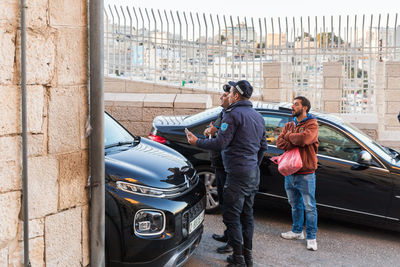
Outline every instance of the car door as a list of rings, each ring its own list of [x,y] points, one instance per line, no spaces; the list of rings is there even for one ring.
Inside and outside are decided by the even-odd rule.
[[[318,151],[318,168],[316,172],[317,185],[316,188],[316,197],[317,203],[323,206],[339,209],[343,211],[352,212],[362,215],[367,215],[379,217],[386,216],[391,194],[392,184],[390,173],[379,161],[378,159],[373,157],[372,165],[367,167],[361,165],[357,163],[358,156],[361,151],[367,149],[358,140],[339,128],[331,124],[319,121],[319,139],[320,143]]]
[[[260,180],[259,193],[269,196],[274,197],[282,198],[286,198],[286,193],[284,187],[284,178],[279,172],[276,164],[269,160],[269,158],[282,154],[284,151],[276,147],[276,142],[279,135],[283,128],[286,123],[293,120],[291,116],[280,113],[275,113],[273,112],[269,113],[261,113],[264,119],[266,128],[266,134],[268,145],[268,149],[262,162],[260,166]]]

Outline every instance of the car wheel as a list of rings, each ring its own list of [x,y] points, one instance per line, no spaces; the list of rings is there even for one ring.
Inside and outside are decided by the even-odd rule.
[[[214,172],[212,168],[210,167],[199,167],[195,169],[197,169],[199,177],[204,183],[206,187],[206,194],[207,198],[206,205],[206,213],[211,213],[215,212],[220,209],[219,208],[219,203],[217,189],[216,177]]]

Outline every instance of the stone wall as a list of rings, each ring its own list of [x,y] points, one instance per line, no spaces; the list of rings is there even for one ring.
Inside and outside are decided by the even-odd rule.
[[[280,62],[271,62],[269,63],[263,63],[263,72],[264,86],[262,92],[262,100],[268,102],[291,102],[292,97],[293,98],[291,90],[289,90],[283,85],[288,82],[286,81],[287,73],[289,66],[288,64],[284,64]]]
[[[400,111],[400,61],[390,61],[385,63],[385,71],[384,82],[385,86],[378,96],[384,100],[380,103],[381,109],[380,118],[383,122],[381,121],[380,125],[379,140],[381,144],[387,146],[391,147],[396,148],[400,151],[400,123],[397,118]]]
[[[343,87],[342,81],[343,81],[343,67],[342,63],[338,62],[324,62],[323,65],[323,90],[321,90],[321,99],[320,99],[322,111],[330,113],[340,113],[342,93]]]
[[[203,111],[208,108],[212,107],[212,101],[211,96],[204,94],[150,94],[128,93],[105,93],[105,109],[126,128],[133,134],[145,137],[148,137],[152,127],[152,122],[155,117],[161,115],[188,115],[197,113]]]
[[[30,259],[33,266],[89,266],[88,219],[88,200],[85,188],[88,174],[88,143],[85,137],[84,123],[87,116],[87,55],[86,51],[87,43],[86,0],[32,0],[27,2],[27,91],[28,113],[28,142],[29,216]],[[19,0],[0,0],[0,148],[0,218],[0,266],[23,266],[23,236],[21,164],[21,136],[20,53]]]
[[[219,106],[220,104],[219,99],[222,93],[222,87],[220,91],[197,89],[199,88],[193,88],[186,86],[173,86],[161,83],[137,81],[127,80],[129,79],[117,78],[105,77],[105,92],[112,93],[131,93],[154,94],[189,94],[206,95],[210,95],[212,102],[212,106]],[[252,96],[251,101],[257,101],[261,100],[261,96]]]
[[[320,95],[315,95],[311,92],[293,92],[287,88],[287,72],[290,66],[279,62],[271,62],[269,63],[263,63],[263,70],[264,86],[261,97],[252,97],[251,101],[256,101],[261,100],[267,102],[291,102],[294,96],[301,94],[309,98],[313,106],[318,107],[323,111],[342,117],[344,120],[353,124],[374,139],[379,141],[381,144],[395,148],[400,149],[400,143],[397,137],[400,133],[400,125],[397,120],[398,108],[396,111],[396,105],[400,103],[398,82],[400,75],[400,62],[392,62],[382,63],[379,67],[377,78],[382,79],[382,84],[385,84],[384,90],[378,90],[377,95],[377,114],[340,114],[341,96],[343,88],[343,65],[337,62],[330,62],[324,63],[323,82],[323,88]],[[182,86],[173,86],[162,83],[147,82],[141,81],[133,81],[128,79],[105,77],[105,91],[111,93],[128,93],[155,94],[159,93],[176,94],[198,94],[209,95],[212,99],[212,106],[218,106],[221,93]],[[143,126],[147,130],[150,126],[149,121],[145,122],[141,120],[140,124],[136,122],[135,127],[130,126],[130,129],[137,129]],[[116,116],[126,122],[126,117]],[[159,110],[160,114],[167,111]],[[149,133],[139,132],[146,135]]]
[[[390,130],[400,132],[400,124],[397,117],[400,111],[400,61],[394,62],[386,62],[386,69],[385,76],[386,84],[384,92],[385,96],[385,108],[384,115],[385,113],[384,124],[385,130]]]

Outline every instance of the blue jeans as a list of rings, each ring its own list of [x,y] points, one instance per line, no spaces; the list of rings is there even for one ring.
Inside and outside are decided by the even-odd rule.
[[[289,204],[291,205],[293,225],[291,230],[295,233],[301,233],[303,229],[304,217],[304,211],[306,216],[306,227],[307,239],[315,239],[317,231],[317,212],[315,196],[315,190],[316,186],[315,179],[315,172],[310,174],[296,174],[290,175],[285,177],[285,188],[288,199]]]

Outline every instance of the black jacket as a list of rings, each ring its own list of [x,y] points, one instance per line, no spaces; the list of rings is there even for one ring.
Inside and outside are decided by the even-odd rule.
[[[217,168],[224,168],[224,167],[222,159],[221,151],[214,150],[210,150],[210,156],[211,166]],[[220,114],[218,116],[213,125],[218,129],[219,129],[222,123],[222,121],[224,110],[222,110]],[[214,139],[217,135],[214,137],[213,137]]]
[[[259,165],[267,148],[267,144],[265,130],[265,123],[263,117],[257,111],[252,108],[252,103],[247,100],[243,100],[234,103],[226,109],[217,137],[212,139],[198,139],[196,143],[198,147],[215,151],[222,150],[222,156],[223,162],[226,172],[230,173],[235,172],[241,172],[253,169]]]

